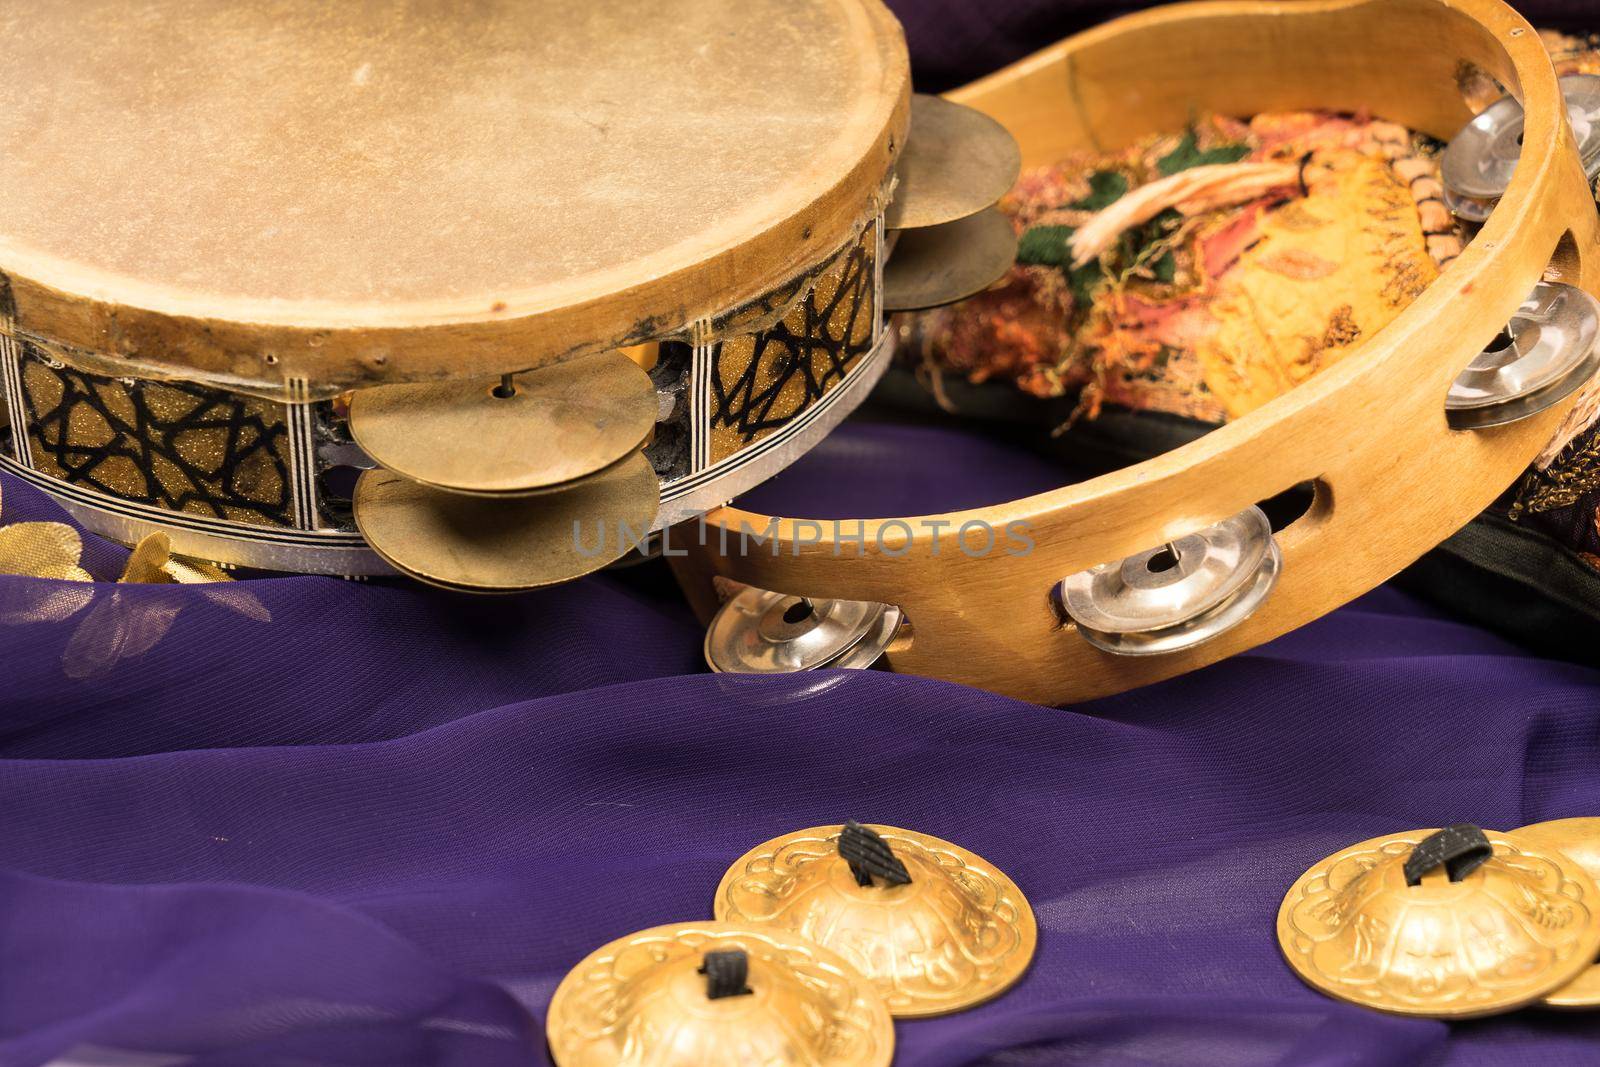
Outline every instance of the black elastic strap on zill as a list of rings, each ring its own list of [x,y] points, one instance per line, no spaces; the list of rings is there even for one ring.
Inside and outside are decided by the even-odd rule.
[[[702,965],[697,972],[707,977],[707,997],[712,1000],[728,997],[747,995],[753,992],[747,985],[748,971],[748,956],[742,949],[710,951],[704,954]]]
[[[1417,886],[1425,874],[1437,867],[1444,866],[1451,882],[1458,881],[1475,870],[1492,856],[1493,847],[1481,829],[1471,824],[1459,824],[1433,833],[1417,844],[1404,864],[1404,875],[1409,886]]]
[[[838,852],[847,863],[859,886],[871,886],[875,877],[892,886],[909,884],[912,880],[904,863],[896,856],[887,842],[876,832],[852,820],[846,823],[838,841]]]

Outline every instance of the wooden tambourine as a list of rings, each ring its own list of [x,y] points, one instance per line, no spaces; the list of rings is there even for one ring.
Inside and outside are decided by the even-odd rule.
[[[86,527],[126,542],[163,529],[177,552],[233,564],[344,575],[401,570],[456,589],[512,591],[602,567],[647,533],[726,501],[789,463],[842,419],[882,374],[891,346],[884,310],[982,289],[1010,265],[1008,248],[991,249],[986,276],[902,279],[900,301],[884,298],[887,229],[961,222],[1002,195],[1016,175],[1016,148],[987,153],[952,187],[940,135],[993,121],[934,99],[913,106],[902,30],[878,0],[623,0],[576,6],[494,0],[470,5],[164,0],[136,5],[66,0],[0,24],[0,376],[4,389],[0,465],[57,496]],[[929,108],[924,148],[907,147],[912,116]]]
[[[1475,117],[1457,82],[1462,71],[1484,72],[1511,90],[1526,110],[1518,164],[1494,211],[1462,256],[1393,321],[1323,373],[1197,441],[1116,473],[999,506],[958,513],[831,526],[721,509],[706,515],[709,537],[685,530],[675,567],[698,609],[711,618],[720,597],[737,592],[713,624],[706,648],[714,668],[737,671],[775,660],[772,645],[807,641],[806,667],[865,662],[864,642],[882,642],[888,666],[1051,704],[1094,698],[1177,675],[1247,649],[1303,625],[1385,581],[1474,517],[1525,468],[1572,405],[1572,374],[1553,392],[1487,408],[1477,387],[1493,369],[1498,332],[1518,318],[1561,330],[1561,310],[1528,298],[1542,278],[1568,284],[1566,310],[1580,312],[1600,283],[1600,222],[1551,62],[1532,27],[1500,0],[1256,0],[1178,5],[1120,19],[1049,48],[950,96],[999,120],[1018,137],[1026,165],[1051,163],[1077,151],[1109,151],[1152,134],[1181,130],[1195,113],[1234,115],[1315,108],[1371,114],[1448,141]],[[1306,482],[1315,488],[1309,511],[1273,532],[1255,505]],[[1025,528],[1030,551],[980,550],[986,533]],[[886,637],[879,616],[840,608],[856,602],[885,606],[904,621]],[[742,553],[721,551],[743,529],[766,535]]]

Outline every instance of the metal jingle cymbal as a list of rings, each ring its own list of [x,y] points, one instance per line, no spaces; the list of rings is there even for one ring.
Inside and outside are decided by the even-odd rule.
[[[1452,139],[1440,159],[1442,183],[1462,196],[1482,200],[1496,200],[1508,188],[1521,151],[1525,117],[1520,102],[1507,95],[1483,110]],[[1591,180],[1600,175],[1600,75],[1569,74],[1559,80],[1582,163]]]
[[[878,659],[898,631],[901,617],[898,608],[877,603],[801,597],[751,587],[742,590],[721,607],[709,626],[704,646],[706,662],[715,672],[765,674],[789,673],[826,668],[866,668]]]
[[[1467,222],[1480,224],[1487,221],[1494,208],[1498,203],[1498,199],[1478,199],[1461,195],[1448,187],[1443,188],[1443,201],[1450,212],[1457,218]]]
[[[1600,945],[1600,889],[1576,861],[1519,833],[1501,834],[1462,824],[1440,832],[1421,830],[1372,838],[1339,851],[1312,865],[1285,894],[1275,925],[1284,957],[1303,982],[1327,995],[1396,1014],[1441,1018],[1472,1018],[1511,1010],[1536,1002],[1569,984],[1592,965]]]
[[[599,478],[628,464],[634,458],[635,452],[627,455],[617,461],[591,473],[569,481],[520,490],[494,492],[463,489],[456,487],[429,486],[454,495],[476,497],[480,499],[505,501],[560,494],[579,487],[589,480]],[[648,448],[653,436],[653,432],[647,435],[638,451]]]
[[[916,311],[949,304],[979,293],[1004,277],[1015,263],[1018,240],[1009,218],[995,207],[953,222],[899,233],[884,269],[884,304],[888,311]]]
[[[921,228],[950,222],[973,214],[996,203],[1015,183],[1021,171],[1021,152],[1014,137],[999,122],[974,109],[927,94],[914,94],[911,101],[910,126],[905,145],[895,165],[897,184],[892,200],[885,211],[885,227],[891,230]]]
[[[1442,182],[1460,195],[1478,199],[1496,199],[1507,190],[1520,153],[1525,115],[1520,103],[1511,96],[1504,96],[1486,108],[1465,125],[1449,143],[1440,159]]]
[[[1600,369],[1600,301],[1576,286],[1540,281],[1512,319],[1499,342],[1482,351],[1451,385],[1445,400],[1447,420],[1455,429],[1479,429],[1515,422],[1550,407],[1588,382]]]
[[[887,652],[908,647],[909,626],[901,609],[894,605],[884,605],[883,610],[874,626],[848,651],[825,665],[827,669],[869,669],[879,662]]]
[[[622,353],[613,351],[500,379],[470,379],[382,386],[356,392],[350,402],[349,425],[352,437],[375,462],[410,479],[441,489],[480,494],[514,494],[561,486],[611,466],[638,449],[657,421],[658,399],[648,373]]]
[[[1600,817],[1580,817],[1555,820],[1528,825],[1511,832],[1506,836],[1519,842],[1530,841],[1545,849],[1554,849],[1575,862],[1593,879],[1600,883]],[[1548,1007],[1566,1009],[1588,1009],[1600,1007],[1600,963],[1586,969],[1574,980],[1543,999],[1540,1003]]]
[[[441,491],[379,468],[365,472],[356,485],[353,508],[356,524],[372,549],[398,570],[429,584],[464,592],[515,592],[563,582],[596,571],[625,554],[649,530],[659,505],[659,483],[649,460],[637,454],[563,493],[502,500],[485,499]]]
[[[1106,652],[1133,656],[1163,654],[1196,645],[1227,630],[1248,618],[1274,588],[1283,561],[1266,514],[1254,506],[1220,523],[1119,561],[1097,566],[1064,579],[1057,587],[1057,598],[1086,641]]]
[[[970,1008],[1002,995],[1024,975],[1037,949],[1038,927],[1029,902],[1014,881],[988,860],[956,844],[924,833],[888,826],[849,823],[798,830],[759,844],[731,864],[717,888],[712,909],[720,921],[795,933],[837,953],[860,970],[885,998],[891,1015],[904,1018],[942,1015]]]

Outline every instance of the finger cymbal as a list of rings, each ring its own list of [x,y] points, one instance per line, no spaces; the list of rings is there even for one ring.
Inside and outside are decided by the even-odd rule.
[[[1557,850],[1578,864],[1592,879],[1600,878],[1600,817],[1578,817],[1548,821],[1525,826],[1510,833],[1512,839],[1533,841],[1544,848]],[[1541,1003],[1548,1007],[1568,1009],[1600,1009],[1600,963],[1587,968],[1574,980],[1545,997]]]

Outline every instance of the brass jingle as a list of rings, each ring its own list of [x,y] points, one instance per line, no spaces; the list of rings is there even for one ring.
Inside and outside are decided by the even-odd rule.
[[[887,230],[920,228],[948,223],[990,207],[1008,193],[1021,173],[1021,152],[1016,140],[1004,126],[980,111],[927,94],[912,95],[909,133],[895,167],[897,184],[884,216]]]
[[[1403,868],[1414,847],[1434,832],[1421,830],[1373,838],[1339,851],[1314,864],[1288,889],[1277,916],[1277,937],[1286,960],[1302,980],[1324,994],[1392,1013],[1441,1018],[1467,1018],[1507,1011],[1534,1002],[1569,983],[1591,965],[1600,946],[1600,889],[1575,861],[1520,836],[1485,832],[1494,854],[1480,866],[1453,883],[1442,869],[1429,873],[1415,886],[1407,884]]]
[[[654,927],[613,941],[590,953],[558,984],[547,1013],[546,1034],[558,1067],[636,1067],[641,1064],[692,1064],[698,1067],[745,1067],[750,1064],[792,1067],[889,1067],[896,1034],[882,996],[841,956],[802,937],[777,929],[757,929],[719,922],[688,922]],[[745,952],[748,994],[709,998],[702,968],[707,952]]]
[[[1451,385],[1444,403],[1449,424],[1456,429],[1479,429],[1518,421],[1554,405],[1590,380],[1600,368],[1600,301],[1576,286],[1540,281],[1505,329],[1511,344],[1482,351]]]
[[[381,386],[356,392],[350,402],[349,429],[356,442],[375,462],[408,478],[441,489],[482,494],[512,494],[559,486],[608,468],[638,449],[657,421],[658,399],[648,373],[624,354],[614,351],[526,372],[510,380],[512,395],[503,395],[503,380],[466,379]]]
[[[777,837],[753,848],[731,866],[716,890],[713,913],[720,920],[769,929],[778,928],[803,936],[839,953],[880,990],[896,1018],[940,1015],[976,1006],[1003,993],[1023,976],[1037,949],[1038,927],[1030,905],[1016,884],[995,866],[969,850],[930,835],[883,825],[870,826],[891,848],[911,876],[910,884],[861,886],[838,849],[842,825],[808,828]]]
[[[981,292],[1003,278],[1015,263],[1018,240],[1009,218],[997,208],[990,208],[953,222],[899,233],[884,268],[884,305],[888,311],[915,311],[950,304]]]
[[[1493,200],[1506,193],[1520,155],[1525,118],[1520,102],[1506,95],[1478,114],[1450,142],[1440,160],[1443,185],[1463,196],[1481,200]],[[1559,81],[1583,166],[1591,181],[1600,175],[1600,75],[1571,74],[1560,77]]]
[[[618,472],[631,463],[640,450],[636,450],[617,461],[589,474],[572,480],[539,487],[513,491],[484,491],[429,485],[430,488],[456,495],[482,499],[506,501],[557,495],[576,489],[588,481],[600,478],[610,473]],[[648,447],[652,434],[647,434],[644,447]]]
[[[1470,223],[1480,224],[1487,221],[1499,199],[1478,199],[1461,195],[1448,187],[1443,187],[1443,201],[1447,209],[1457,218]]]
[[[1250,616],[1274,588],[1283,561],[1266,514],[1254,506],[1219,523],[1116,562],[1101,564],[1060,581],[1056,597],[1085,640],[1106,652],[1132,656],[1161,654],[1196,645],[1230,629]]]
[[[1567,74],[1558,79],[1583,166],[1591,181],[1600,175],[1600,77],[1592,74]]]
[[[1600,818],[1580,817],[1547,821],[1525,826],[1509,833],[1509,837],[1519,841],[1536,843],[1540,848],[1556,850],[1575,862],[1600,885]],[[1572,982],[1561,987],[1541,1001],[1544,1006],[1565,1009],[1584,1009],[1600,1007],[1600,963],[1587,968]]]
[[[705,658],[712,670],[721,673],[780,674],[834,667],[849,668],[871,666],[898,632],[900,616],[898,609],[878,603],[799,597],[748,586],[722,605],[710,623],[704,645]]]
[[[459,591],[491,593],[521,591],[570,580],[600,569],[629,551],[650,529],[659,503],[659,483],[649,460],[639,453],[562,493],[499,501],[441,491],[379,468],[363,473],[356,486],[353,507],[356,524],[372,549],[395,568],[426,583]]]

